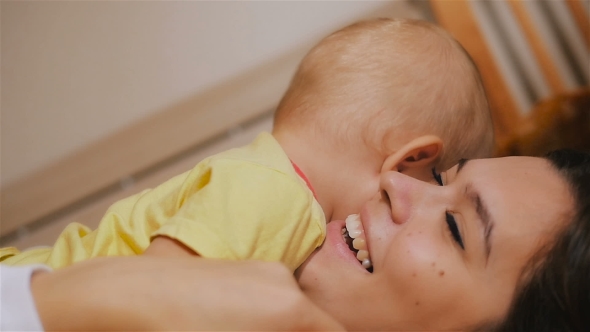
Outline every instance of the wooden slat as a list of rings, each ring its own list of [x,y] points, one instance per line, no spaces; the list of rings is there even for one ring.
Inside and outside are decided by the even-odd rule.
[[[144,169],[185,151],[193,146],[197,142],[203,142],[237,125],[271,110],[276,106],[299,62],[308,48],[302,47],[278,59],[268,63],[222,85],[189,99],[139,122],[62,160],[55,164],[2,189],[1,194],[0,235],[5,235],[28,223],[33,222],[100,190]]]
[[[481,72],[483,83],[490,101],[497,139],[502,140],[509,135],[520,118],[516,103],[510,92],[506,83],[502,77],[498,67],[481,31],[468,0],[455,0],[451,1],[441,0],[431,0],[431,5],[438,23],[452,34],[463,46],[472,57]]]
[[[583,36],[587,46],[590,50],[590,20],[588,17],[589,13],[582,3],[582,0],[565,0]]]
[[[553,62],[547,50],[547,47],[536,29],[532,20],[523,2],[524,0],[512,0],[507,2],[509,2],[518,21],[540,66],[542,71],[554,94],[563,92],[567,89],[562,79],[557,68]]]

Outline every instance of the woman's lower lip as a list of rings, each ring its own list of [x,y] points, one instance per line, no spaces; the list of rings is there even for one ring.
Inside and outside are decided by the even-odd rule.
[[[345,226],[345,221],[333,221],[327,224],[327,229],[326,244],[335,251],[336,256],[340,257],[343,260],[361,269],[362,271],[367,272],[362,266],[360,261],[356,257],[354,253],[350,250],[348,244],[343,240],[342,230]]]

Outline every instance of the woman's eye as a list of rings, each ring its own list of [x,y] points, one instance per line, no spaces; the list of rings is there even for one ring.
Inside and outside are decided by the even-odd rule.
[[[445,217],[447,225],[452,235],[454,240],[460,245],[463,250],[465,249],[463,241],[459,230],[454,216],[451,214],[447,212],[445,212]]]
[[[463,250],[465,249],[463,241],[458,227],[455,218],[451,213],[445,212],[445,217],[447,225],[452,235],[454,240],[458,243]],[[436,172],[435,168],[432,168],[432,175],[434,179],[440,186],[444,185],[442,178],[440,174]]]
[[[441,186],[443,186],[444,185],[440,173],[437,173],[435,169],[436,168],[432,168],[432,173],[433,177],[437,183]]]

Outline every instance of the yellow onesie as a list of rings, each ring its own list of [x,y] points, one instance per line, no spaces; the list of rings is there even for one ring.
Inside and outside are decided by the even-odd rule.
[[[60,268],[92,257],[132,255],[142,254],[155,236],[167,236],[182,243],[203,257],[237,260],[251,259],[283,262],[293,271],[323,242],[325,235],[325,218],[322,210],[305,178],[287,156],[273,136],[263,132],[248,146],[226,151],[203,160],[191,170],[175,177],[153,189],[149,189],[114,203],[107,211],[96,231],[75,222],[67,226],[52,248],[37,248],[20,253],[14,248],[0,249],[0,261],[4,264],[21,265],[41,262],[53,268]]]

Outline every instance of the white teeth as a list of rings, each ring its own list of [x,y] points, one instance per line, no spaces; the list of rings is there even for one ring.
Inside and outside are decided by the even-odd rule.
[[[354,214],[347,217],[345,222],[346,222],[347,229],[351,230],[352,229],[356,229],[360,228],[361,224],[360,220],[360,216],[358,214]]]
[[[347,217],[345,221],[349,237],[353,239],[352,246],[358,250],[356,257],[361,263],[364,268],[368,269],[372,267],[372,264],[365,239],[363,229],[360,218],[359,214],[354,214]]]
[[[356,239],[358,237],[362,234],[362,230],[358,229],[353,229],[355,230],[349,230],[349,235],[351,238]]]
[[[346,227],[348,231],[351,238],[356,238],[362,234],[361,226],[360,217],[358,214],[354,214],[347,217],[346,221]]]
[[[367,250],[359,250],[356,256],[359,261],[364,261],[364,260],[369,258],[369,254]]]
[[[366,243],[365,239],[361,238],[355,238],[352,243],[354,248],[358,250],[361,250],[366,249]]]

